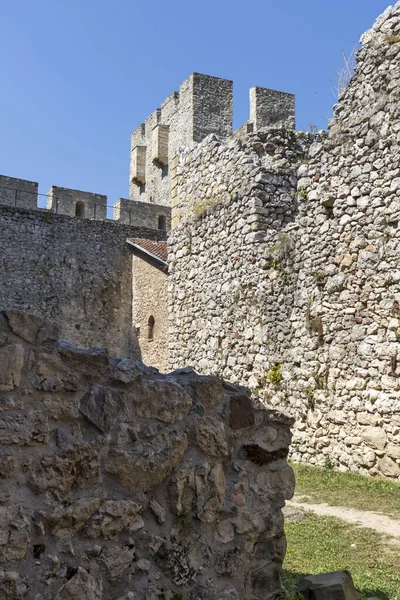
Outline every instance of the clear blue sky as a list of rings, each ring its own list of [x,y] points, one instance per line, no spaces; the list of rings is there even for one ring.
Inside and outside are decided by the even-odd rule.
[[[128,197],[130,132],[194,71],[220,76],[234,81],[234,125],[238,126],[248,119],[248,89],[255,85],[296,93],[297,129],[308,129],[311,123],[323,129],[332,113],[335,70],[342,65],[341,52],[349,53],[361,35],[391,2],[385,0],[203,0],[196,2],[189,0],[0,0],[1,35],[0,40],[1,72],[0,117],[0,173],[39,182],[39,192],[46,193],[51,184],[107,194],[110,205],[119,197]]]

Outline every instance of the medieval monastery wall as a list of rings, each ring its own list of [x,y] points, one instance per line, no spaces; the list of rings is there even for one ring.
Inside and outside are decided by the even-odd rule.
[[[134,236],[151,238],[165,237],[165,233],[113,223],[72,218],[45,212],[4,207],[0,207],[0,236],[1,242],[0,265],[1,274],[0,305],[3,309],[14,307],[27,310],[39,316],[57,321],[61,325],[63,336],[72,342],[84,346],[107,346],[114,354],[139,356],[136,337],[132,328],[132,254],[126,242],[128,237]]]
[[[400,2],[379,18],[371,31],[364,34],[355,76],[336,107],[328,137],[318,136],[307,151],[308,136],[295,137],[277,130],[259,131],[235,142],[211,138],[178,154],[176,171],[177,209],[171,242],[170,321],[170,349],[171,367],[189,363],[206,373],[219,374],[249,386],[268,403],[288,406],[296,418],[292,458],[316,464],[330,463],[339,468],[395,477],[400,477],[400,369],[397,362],[400,348],[400,279],[397,266],[400,247],[400,153],[399,90],[400,76]]]

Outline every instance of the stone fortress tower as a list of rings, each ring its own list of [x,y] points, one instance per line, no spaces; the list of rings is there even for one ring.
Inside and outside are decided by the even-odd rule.
[[[176,176],[177,154],[180,149],[194,143],[199,143],[212,133],[222,138],[242,136],[269,127],[295,129],[295,100],[294,95],[260,87],[251,87],[250,92],[250,116],[248,121],[234,133],[232,128],[233,112],[233,81],[194,72],[183,82],[178,91],[172,94],[141,124],[131,134],[131,145],[129,183],[130,187],[129,199],[121,198],[113,204],[113,219],[124,224],[166,231],[170,229],[170,209],[176,207]],[[47,210],[57,214],[102,221],[107,220],[107,195],[57,186],[52,186],[47,195]],[[32,209],[37,208],[38,183],[0,175],[0,204]]]

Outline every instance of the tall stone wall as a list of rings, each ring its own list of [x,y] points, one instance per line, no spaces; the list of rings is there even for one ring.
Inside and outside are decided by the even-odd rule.
[[[249,599],[272,600],[280,590],[279,576],[285,552],[282,507],[294,490],[293,470],[286,464],[292,419],[283,413],[256,405],[242,390],[215,377],[198,376],[190,367],[166,376],[135,361],[110,358],[104,349],[81,350],[65,342],[57,342],[58,327],[20,311],[10,310],[0,314],[1,463],[0,597],[5,599],[76,600],[176,600],[230,600]]]
[[[0,207],[0,269],[1,273],[0,304],[1,308],[14,307],[30,311],[39,316],[58,321],[62,328],[62,335],[72,342],[85,346],[107,346],[114,354],[137,355],[138,350],[135,335],[132,329],[132,255],[126,243],[127,237],[133,236],[153,238],[164,237],[166,233],[121,225],[117,223],[82,220],[44,212]]]
[[[189,363],[207,373],[215,373],[248,385],[270,404],[287,405],[296,417],[292,454],[296,460],[400,478],[400,370],[398,366],[400,331],[400,281],[398,274],[400,139],[399,105],[400,2],[380,17],[372,29],[363,36],[356,72],[347,90],[341,95],[328,136],[319,135],[307,152],[307,140],[301,135],[295,139],[270,131],[247,136],[240,147],[211,139],[180,154],[177,169],[177,187],[182,221],[173,233],[171,249],[170,324],[171,366]]]

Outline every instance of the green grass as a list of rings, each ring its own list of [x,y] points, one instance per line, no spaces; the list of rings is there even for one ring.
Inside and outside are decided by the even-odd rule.
[[[389,546],[382,536],[374,531],[353,526],[333,518],[321,517],[309,513],[306,519],[298,523],[287,523],[285,527],[288,547],[284,565],[282,581],[286,593],[282,594],[282,599],[296,598],[294,591],[296,582],[303,575],[321,573],[344,569],[349,570],[362,599],[372,596],[385,600],[400,600],[400,546]]]
[[[387,479],[367,477],[351,473],[343,473],[333,470],[292,463],[296,478],[296,496],[307,496],[309,502],[318,503],[324,502],[332,506],[341,506],[378,512],[400,518],[400,484]]]

